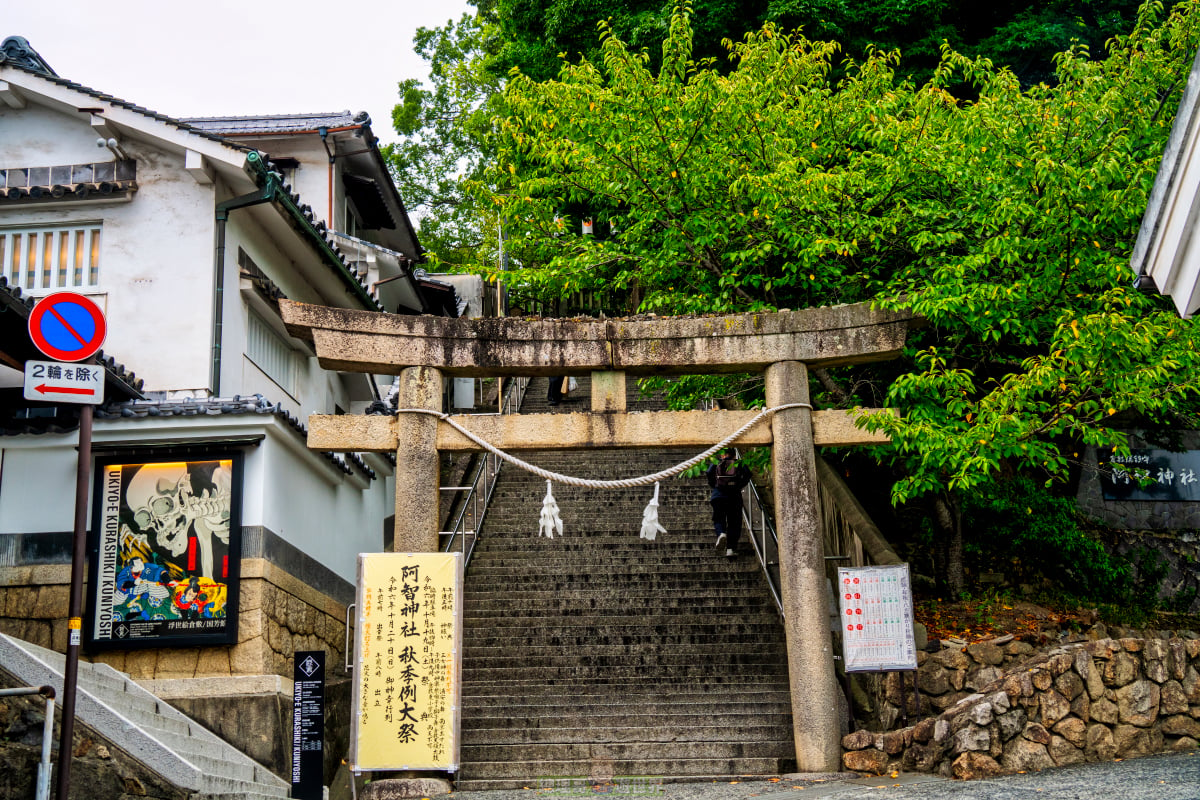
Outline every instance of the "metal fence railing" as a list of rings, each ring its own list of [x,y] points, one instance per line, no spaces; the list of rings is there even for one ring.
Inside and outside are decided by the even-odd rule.
[[[460,547],[464,557],[464,567],[469,564],[497,481],[504,461],[490,452],[483,452],[470,479],[460,486],[441,487],[441,491],[460,493],[458,512],[449,530],[441,531],[442,549],[448,553]],[[497,414],[515,414],[519,409],[530,380],[527,376],[507,380],[508,388],[500,387]]]

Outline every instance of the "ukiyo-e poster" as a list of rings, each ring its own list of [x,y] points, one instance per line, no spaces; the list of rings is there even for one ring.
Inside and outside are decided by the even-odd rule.
[[[353,718],[351,737],[351,770],[357,771],[420,769],[454,771],[458,770],[460,709],[462,555],[458,553],[384,553],[359,555],[355,644]]]
[[[180,460],[102,460],[96,468],[89,578],[88,645],[91,649],[236,644],[240,542],[241,456],[236,454]]]

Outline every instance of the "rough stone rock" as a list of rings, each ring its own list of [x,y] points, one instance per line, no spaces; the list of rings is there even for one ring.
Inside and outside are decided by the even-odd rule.
[[[1011,656],[1023,656],[1033,651],[1033,646],[1025,642],[1018,641],[1014,641],[1005,646],[1005,653]]]
[[[1027,720],[1027,715],[1023,709],[1017,708],[998,716],[996,719],[1001,737],[1004,741],[1008,741],[1023,730]]]
[[[933,741],[940,744],[946,740],[950,733],[950,723],[943,719],[938,719],[935,723]]]
[[[949,648],[940,651],[930,656],[931,661],[947,669],[968,669],[971,665],[971,660],[967,655],[957,648]]]
[[[983,728],[973,725],[969,725],[954,734],[950,743],[950,753],[958,753],[969,751],[988,751],[991,747],[991,740],[990,733],[987,728]]]
[[[998,762],[990,756],[977,752],[963,752],[952,764],[953,777],[963,780],[969,780],[992,777],[1002,774],[1003,770]]]
[[[1087,692],[1082,693],[1071,702],[1071,713],[1080,719],[1086,722],[1090,721],[1090,702]]]
[[[1030,680],[1035,688],[1042,691],[1049,689],[1053,681],[1053,674],[1047,669],[1035,669],[1030,675]]]
[[[997,691],[988,695],[987,699],[994,709],[994,713],[1002,713],[1008,711],[1011,707],[1008,696],[1004,691]]]
[[[1186,671],[1181,685],[1190,704],[1200,704],[1200,674],[1194,667],[1189,666]]]
[[[1021,737],[1016,737],[1007,744],[1001,762],[1004,769],[1009,772],[1033,771],[1053,767],[1054,763],[1047,752],[1045,745],[1037,743]]]
[[[884,732],[880,737],[882,750],[886,753],[893,756],[902,752],[907,744],[911,743],[911,729],[906,730]]]
[[[844,750],[854,751],[876,746],[876,735],[868,730],[861,729],[848,734],[842,738],[842,745]]]
[[[876,774],[882,774],[888,763],[888,756],[883,751],[872,749],[847,752],[843,754],[843,765],[848,771]]]
[[[1180,683],[1175,680],[1170,680],[1162,685],[1160,700],[1160,715],[1182,714],[1187,712],[1189,704],[1185,693]]]
[[[1166,735],[1175,736],[1185,736],[1200,739],[1200,721],[1187,715],[1180,714],[1161,719],[1161,732]]]
[[[1144,728],[1153,724],[1159,713],[1160,698],[1160,688],[1149,680],[1141,680],[1124,686],[1116,691],[1116,698],[1119,722]]]
[[[966,686],[971,689],[977,691],[988,688],[998,679],[1003,675],[1002,671],[997,667],[993,666],[984,666],[970,676],[966,682]]]
[[[1130,725],[1118,725],[1113,730],[1113,739],[1116,749],[1116,755],[1122,757],[1135,757],[1161,752],[1163,744],[1162,732],[1155,728],[1142,728]]]
[[[944,711],[956,705],[968,695],[962,692],[951,692],[941,695],[932,695],[925,698],[929,704],[940,711]]]
[[[907,770],[914,770],[924,772],[932,772],[942,760],[945,750],[941,745],[932,743],[928,744],[915,743],[904,752],[901,761],[902,766]]]
[[[1051,727],[1070,713],[1070,704],[1064,696],[1055,690],[1048,690],[1040,694],[1040,709],[1042,725]]]
[[[1102,698],[1091,703],[1090,710],[1090,716],[1092,720],[1109,725],[1117,724],[1118,718],[1118,709],[1116,704],[1106,698]]]
[[[962,691],[966,684],[967,674],[967,670],[953,670],[948,673],[948,679],[951,687],[956,691]]]
[[[1164,682],[1168,679],[1168,671],[1165,663],[1161,660],[1145,660],[1143,667],[1144,673],[1148,679],[1160,684]]]
[[[944,668],[935,666],[929,670],[924,668],[917,671],[918,684],[921,691],[928,695],[942,695],[950,691],[949,675]]]
[[[1115,653],[1111,659],[1104,666],[1102,675],[1105,686],[1122,687],[1134,681],[1138,673],[1138,661],[1136,657],[1124,651]]]
[[[1189,659],[1196,659],[1200,654],[1200,638],[1187,638],[1185,641],[1185,649]]]
[[[1087,727],[1086,723],[1079,719],[1074,717],[1068,717],[1054,726],[1054,732],[1076,747],[1082,748],[1086,745]]]
[[[1088,727],[1085,752],[1092,760],[1111,760],[1117,753],[1112,731],[1106,724],[1095,724]]]
[[[1068,701],[1072,701],[1086,690],[1083,679],[1074,671],[1068,671],[1058,676],[1055,680],[1055,687]]]
[[[428,798],[436,795],[449,793],[452,788],[449,782],[443,779],[431,778],[387,778],[370,781],[358,796],[363,800],[406,800],[410,798]]]
[[[913,728],[912,733],[914,741],[921,743],[927,743],[933,738],[935,722],[934,718],[926,718],[917,723]]]
[[[1160,638],[1145,639],[1143,647],[1144,658],[1148,660],[1164,660],[1168,651],[1168,642]]]
[[[1048,667],[1053,676],[1057,676],[1061,675],[1073,666],[1074,659],[1073,654],[1066,652],[1060,652],[1051,656],[1048,662]]]
[[[1085,635],[1088,639],[1094,641],[1106,639],[1109,635],[1106,627],[1103,622],[1098,622],[1085,633]]]
[[[1054,736],[1046,749],[1054,763],[1060,767],[1086,761],[1086,757],[1082,750],[1061,736]]]
[[[1086,680],[1091,670],[1092,663],[1090,654],[1084,647],[1080,647],[1074,650],[1073,659],[1073,669],[1082,679]]]
[[[967,717],[972,722],[980,726],[987,726],[993,720],[993,709],[990,703],[985,700],[974,705],[967,711]]]
[[[997,666],[1002,664],[1004,654],[1000,647],[994,644],[984,642],[976,644],[969,645],[967,649],[968,654],[976,661],[983,665]]]
[[[1092,667],[1084,677],[1089,698],[1094,701],[1103,696],[1106,690],[1103,678],[1103,665],[1097,665],[1094,661]]]
[[[1182,680],[1185,674],[1187,665],[1187,659],[1186,648],[1183,641],[1179,639],[1172,639],[1168,644],[1167,664],[1170,677],[1176,680]]]
[[[1177,752],[1184,752],[1193,750],[1200,746],[1200,742],[1190,737],[1185,736],[1175,740],[1174,742],[1170,743],[1170,749]]]
[[[1145,646],[1145,642],[1140,638],[1130,637],[1126,637],[1119,640],[1121,647],[1128,652],[1139,652],[1143,650]]]
[[[1044,745],[1049,743],[1051,738],[1050,734],[1043,725],[1036,723],[1028,723],[1023,730],[1023,737],[1031,741]]]

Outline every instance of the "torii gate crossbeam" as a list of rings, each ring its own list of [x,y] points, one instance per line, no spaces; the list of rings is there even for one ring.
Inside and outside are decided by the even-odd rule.
[[[712,444],[750,419],[745,412],[648,412],[624,415],[625,376],[764,372],[768,407],[809,403],[808,366],[832,366],[889,359],[900,353],[912,317],[905,313],[880,311],[861,305],[727,316],[596,320],[464,319],[388,315],[280,301],[281,313],[291,334],[313,341],[320,364],[329,369],[400,375],[398,407],[440,411],[442,377],[593,374],[591,413],[454,418],[490,443],[506,450],[596,447],[673,447],[689,444]],[[839,705],[829,625],[829,604],[822,547],[814,447],[818,444],[879,444],[887,439],[857,429],[846,414],[794,407],[752,428],[740,442],[772,445],[782,595],[798,769],[808,772],[837,772],[841,765]],[[310,448],[345,451],[394,451],[406,466],[396,480],[396,550],[436,551],[438,531],[438,449],[478,449],[474,443],[431,415],[402,413],[397,418],[344,415],[310,417]]]

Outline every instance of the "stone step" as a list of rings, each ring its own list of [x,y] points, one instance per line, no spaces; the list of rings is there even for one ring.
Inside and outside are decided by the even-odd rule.
[[[519,659],[513,658],[511,664],[497,665],[464,666],[462,681],[476,683],[486,681],[523,684],[533,681],[542,681],[548,683],[606,679],[631,680],[639,677],[666,682],[681,682],[703,678],[714,670],[713,664],[669,664],[665,665],[634,663],[618,664],[600,663],[561,665],[543,665],[519,664]],[[720,664],[726,671],[734,669],[748,676],[770,677],[787,668],[786,659],[776,659],[753,663]]]
[[[625,776],[653,776],[642,781],[634,780],[632,789],[621,790],[637,794],[653,794],[659,783],[726,783],[732,781],[748,781],[793,771],[794,759],[662,759],[612,760],[600,756],[595,759],[567,761],[523,762],[511,765],[507,762],[479,762],[464,766],[456,782],[458,791],[485,791],[544,787],[544,791],[569,791],[572,795],[592,794],[591,785],[605,780],[591,778],[598,766],[602,775]],[[553,781],[556,777],[561,779],[558,785]],[[555,789],[560,784],[568,787]]]
[[[686,645],[712,644],[726,646],[731,644],[780,645],[778,635],[772,626],[762,625],[762,631],[754,633],[736,630],[741,626],[727,626],[732,629],[722,633],[714,633],[711,628],[702,628],[703,633],[687,632],[657,633],[599,633],[591,630],[587,633],[560,631],[513,632],[509,634],[488,634],[483,631],[470,631],[462,640],[463,651],[473,655],[495,650],[510,650],[514,648],[555,648],[561,651],[565,648],[607,648],[611,646],[653,646],[660,649]]]
[[[127,676],[105,665],[80,662],[76,712],[79,721],[120,746],[125,752],[180,788],[206,795],[226,794],[252,798],[285,797],[289,788],[281,779],[138,685]],[[0,664],[19,681],[32,685],[50,684],[61,692],[64,658],[62,654],[0,634]]]
[[[598,750],[606,757],[616,760],[631,760],[645,758],[649,752],[657,759],[720,759],[763,758],[786,759],[795,755],[791,740],[763,739],[752,742],[729,741],[722,739],[711,741],[661,741],[654,739],[611,742],[537,742],[502,744],[462,745],[462,762],[499,761],[516,756],[519,748],[519,758],[538,761],[590,760]]]
[[[790,725],[790,716],[784,721],[785,715],[776,715],[774,719],[760,720],[757,725],[749,718],[662,717],[657,721],[646,719],[643,724],[624,726],[601,719],[575,718],[552,721],[562,726],[550,727],[539,726],[540,719],[525,718],[510,726],[490,728],[463,728],[461,744],[463,748],[490,745],[520,744],[545,745],[616,743],[740,743],[755,744],[771,740],[785,721]]]
[[[490,708],[499,713],[512,709],[530,714],[537,710],[540,714],[569,713],[580,708],[587,708],[603,714],[627,713],[634,708],[640,713],[659,713],[671,709],[682,709],[683,713],[717,713],[718,709],[736,709],[740,712],[751,707],[790,707],[790,693],[786,684],[730,683],[709,688],[701,681],[672,691],[659,686],[648,686],[643,682],[635,684],[612,684],[606,692],[602,686],[580,687],[576,692],[554,687],[532,687],[512,694],[476,685],[471,693],[464,692],[464,713],[488,715]]]
[[[753,741],[774,736],[779,726],[791,724],[790,708],[781,710],[777,708],[769,712],[744,712],[684,713],[676,711],[654,714],[617,713],[607,714],[591,708],[572,714],[563,714],[549,719],[536,715],[524,715],[520,709],[515,709],[513,716],[476,717],[463,714],[463,744],[506,743],[517,741],[545,742],[684,741],[715,739],[730,741]]]

